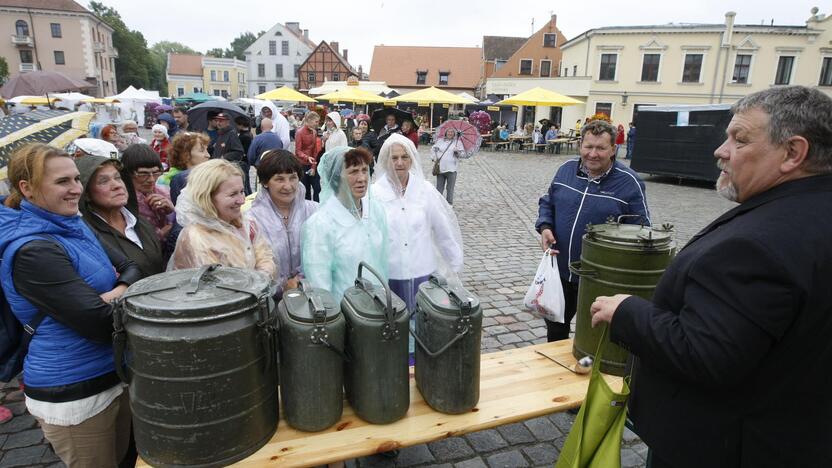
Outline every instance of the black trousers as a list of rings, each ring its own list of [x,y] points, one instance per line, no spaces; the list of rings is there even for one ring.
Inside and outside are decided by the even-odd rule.
[[[578,282],[573,283],[561,278],[561,283],[563,288],[565,303],[565,316],[564,323],[559,323],[545,320],[547,328],[547,341],[550,342],[566,339],[569,337],[571,321],[575,316],[577,308]]]
[[[321,189],[320,181],[320,177],[317,172],[313,175],[308,174],[308,172],[311,168],[311,166],[304,166],[304,175],[302,179],[302,182],[306,190],[305,200],[312,200],[318,203]]]

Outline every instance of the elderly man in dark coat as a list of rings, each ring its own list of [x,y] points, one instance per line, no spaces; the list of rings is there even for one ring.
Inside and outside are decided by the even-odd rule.
[[[832,138],[832,100],[819,90],[795,86],[771,88],[745,97],[735,104],[726,140],[714,153],[722,172],[717,183],[718,193],[739,203],[692,238],[664,274],[651,301],[625,295],[597,298],[591,307],[593,325],[608,323],[612,340],[630,349],[637,359],[629,411],[636,431],[652,449],[654,467],[832,467],[832,401],[827,394],[832,386]]]

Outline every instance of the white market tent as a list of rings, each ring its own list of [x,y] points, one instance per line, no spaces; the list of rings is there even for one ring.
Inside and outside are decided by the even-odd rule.
[[[347,81],[325,81],[322,86],[310,89],[308,92],[309,95],[320,95],[327,94],[341,90],[349,86]],[[381,93],[387,94],[395,90],[387,86],[386,82],[382,81],[358,81],[357,88],[371,93],[377,95]]]
[[[71,92],[67,93],[53,93],[48,96],[58,98],[61,100],[60,106],[55,107],[66,107],[67,109],[74,110],[75,108],[74,106],[82,101],[82,100],[92,98],[91,96],[76,92]]]
[[[115,104],[121,111],[121,115],[126,119],[136,120],[140,127],[144,125],[144,107],[146,103],[151,102],[161,103],[162,101],[158,91],[147,91],[143,89],[137,89],[131,85],[127,89],[116,95],[108,96],[108,98],[116,99],[120,102]]]

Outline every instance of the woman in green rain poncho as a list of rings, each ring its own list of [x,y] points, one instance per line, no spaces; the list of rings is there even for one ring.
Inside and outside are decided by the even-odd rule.
[[[330,291],[336,301],[340,302],[346,290],[354,284],[360,262],[365,261],[386,279],[388,262],[387,254],[388,244],[385,211],[380,205],[371,199],[369,192],[369,166],[373,156],[364,148],[337,147],[325,152],[318,165],[322,188],[319,209],[303,224],[301,241],[303,273],[311,285]]]

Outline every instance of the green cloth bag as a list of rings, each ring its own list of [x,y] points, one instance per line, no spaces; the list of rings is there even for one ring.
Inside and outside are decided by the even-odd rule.
[[[621,464],[620,452],[622,436],[627,414],[626,403],[630,392],[628,383],[629,377],[624,379],[622,393],[617,393],[612,390],[600,373],[602,353],[608,327],[605,324],[596,353],[586,396],[557,461],[556,468],[620,468]]]

